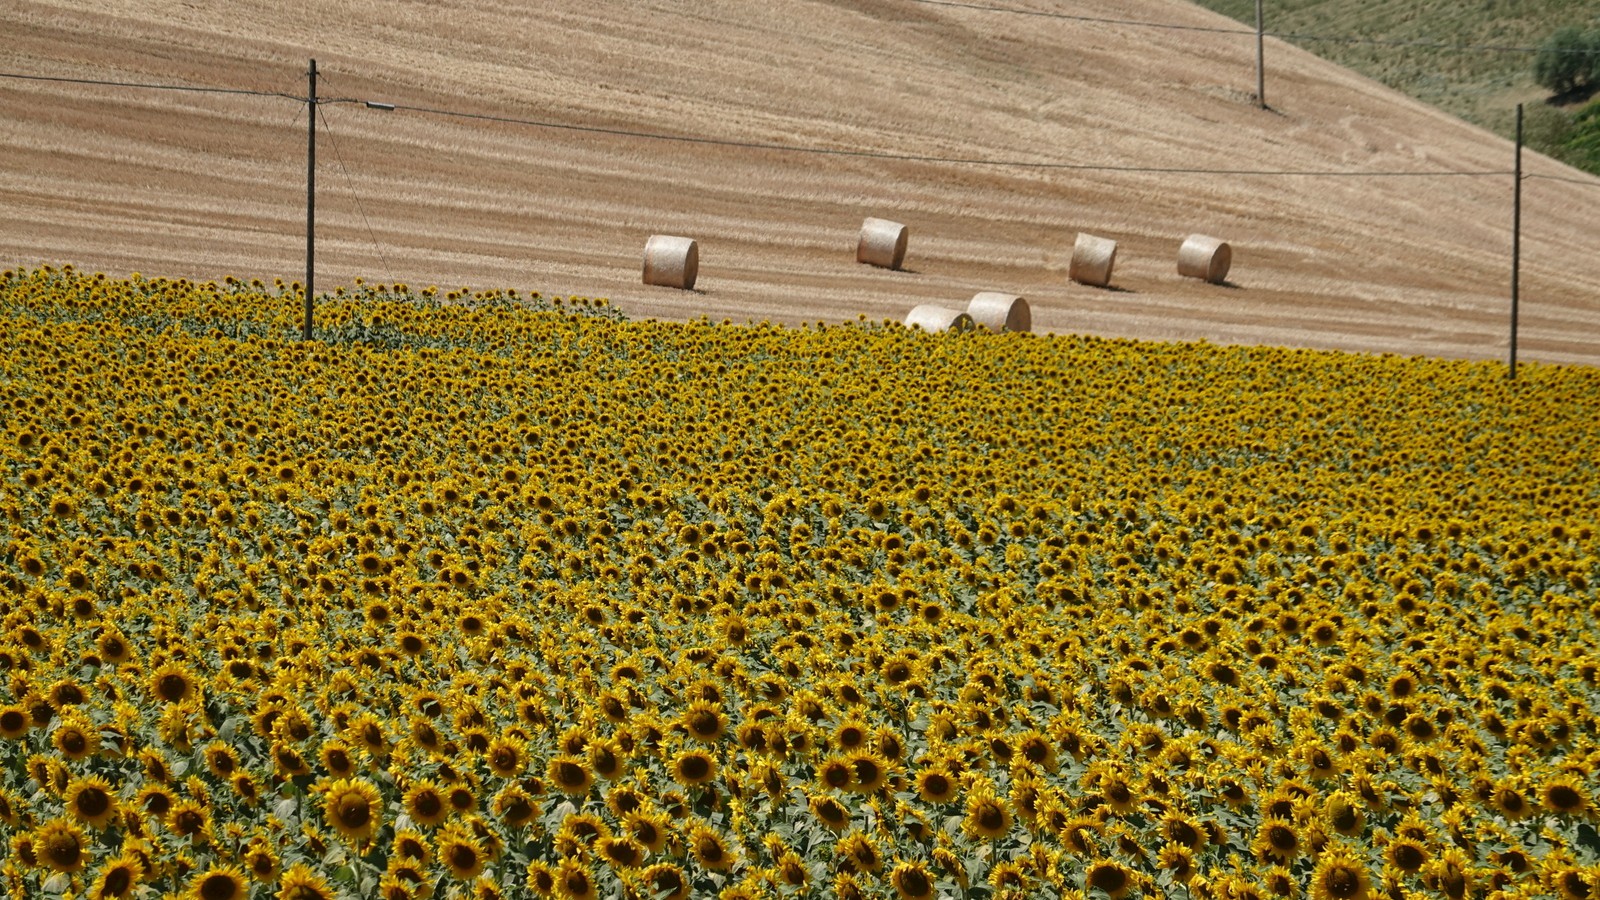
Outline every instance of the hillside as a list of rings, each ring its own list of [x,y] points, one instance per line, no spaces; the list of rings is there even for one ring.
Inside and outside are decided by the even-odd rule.
[[[1354,0],[1275,0],[1269,6],[1268,31],[1282,34],[1347,37],[1354,41],[1293,38],[1295,44],[1508,138],[1514,134],[1515,106],[1523,102],[1537,125],[1544,122],[1547,93],[1532,78],[1532,54],[1512,52],[1458,50],[1453,47],[1538,47],[1559,25],[1587,25],[1600,22],[1594,3],[1577,0],[1494,0],[1481,3],[1461,3],[1444,0],[1412,0],[1375,4]],[[1255,0],[1198,0],[1201,5],[1254,25]]]
[[[963,302],[977,289],[1007,289],[1031,299],[1036,327],[1094,334],[1495,358],[1506,352],[1510,177],[1341,177],[1213,175],[984,166],[817,155],[657,140],[328,104],[319,157],[318,287],[380,280],[605,296],[631,317],[827,320],[900,317],[919,301]],[[1251,39],[889,0],[613,5],[548,2],[532,18],[521,4],[403,3],[181,5],[163,0],[20,2],[0,10],[0,71],[82,78],[214,85],[304,94],[306,59],[318,58],[323,94],[595,128],[894,154],[1130,167],[1364,172],[1507,171],[1509,143],[1294,47],[1272,42],[1271,113],[1254,107]],[[99,86],[1,80],[0,264],[70,263],[114,273],[299,279],[304,264],[304,108],[288,99],[111,89]],[[1600,363],[1600,260],[1593,251],[1600,181],[1533,157],[1529,172],[1580,182],[1526,182],[1522,340],[1525,358]],[[640,250],[650,233],[686,234],[701,240],[701,290],[687,293],[639,285]],[[1195,231],[1234,242],[1233,290],[1180,281],[1172,271],[1176,244]],[[855,232],[869,214],[907,222],[913,235],[905,273],[854,264]],[[1075,286],[1065,278],[1074,236],[1081,229],[1121,241],[1114,292]],[[1204,28],[1234,27],[1228,19],[1190,4],[1144,0],[1119,6],[1115,17]]]

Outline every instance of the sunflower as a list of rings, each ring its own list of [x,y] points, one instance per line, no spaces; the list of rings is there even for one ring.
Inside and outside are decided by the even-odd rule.
[[[1013,821],[1011,812],[1003,801],[987,790],[978,790],[969,795],[966,805],[966,815],[962,824],[967,833],[976,837],[992,840],[1002,837],[1010,832]]]
[[[382,720],[372,713],[364,712],[353,717],[345,731],[352,742],[365,748],[374,758],[382,759],[388,755],[389,747]]]
[[[1314,900],[1364,900],[1371,895],[1371,879],[1365,863],[1349,852],[1344,850],[1323,853],[1318,860],[1311,881],[1311,895]]]
[[[1119,774],[1113,773],[1105,776],[1100,780],[1099,793],[1108,808],[1119,815],[1131,813],[1138,807],[1141,799],[1139,793],[1130,786],[1126,778]]]
[[[660,852],[666,844],[669,834],[670,823],[665,817],[656,812],[640,811],[623,816],[622,822],[625,833],[652,852]]]
[[[851,821],[851,815],[845,807],[832,797],[810,798],[809,807],[813,815],[827,828],[835,832],[841,832],[848,827]]]
[[[52,743],[67,761],[79,761],[98,754],[101,748],[101,739],[99,730],[90,723],[80,718],[80,714],[74,713],[71,717],[63,717],[52,736]]]
[[[275,765],[279,773],[286,777],[296,777],[311,774],[311,769],[304,757],[294,746],[281,742],[274,742],[271,747],[271,754]]]
[[[1570,865],[1557,864],[1547,860],[1547,868],[1544,880],[1559,900],[1591,900],[1595,895],[1595,889],[1600,887],[1600,870],[1592,867],[1587,870]]]
[[[445,791],[447,802],[456,813],[465,814],[476,811],[478,804],[478,798],[470,785],[463,783],[455,783],[448,786]]]
[[[352,757],[350,747],[341,740],[329,740],[322,745],[318,753],[323,766],[329,774],[339,778],[348,778],[354,774],[356,767],[355,761]]]
[[[542,861],[532,860],[525,869],[528,888],[539,898],[555,898],[557,884],[556,871]]]
[[[876,846],[866,834],[858,831],[853,831],[840,840],[835,847],[834,853],[835,859],[848,866],[853,871],[875,873],[881,869],[883,860]]]
[[[275,883],[281,876],[281,861],[270,843],[259,839],[252,842],[246,850],[242,858],[244,867],[254,881],[265,884]]]
[[[1157,856],[1157,865],[1163,870],[1171,874],[1174,881],[1187,885],[1198,874],[1193,851],[1189,846],[1175,842],[1168,842],[1162,847]]]
[[[680,752],[671,760],[670,769],[673,779],[683,785],[690,786],[707,784],[716,778],[718,769],[715,759],[710,753],[702,749],[690,748]]]
[[[32,727],[32,721],[26,709],[18,705],[0,706],[0,737],[13,740],[25,736]]]
[[[714,743],[720,739],[725,732],[728,724],[720,705],[702,700],[691,703],[683,714],[682,723],[690,735],[696,739],[708,743]]]
[[[853,790],[855,774],[854,768],[849,759],[842,756],[835,756],[826,760],[817,767],[817,778],[823,787],[835,790]]]
[[[195,677],[191,671],[176,663],[169,662],[159,667],[151,674],[149,683],[152,694],[156,700],[169,704],[181,703],[193,696],[197,690]]]
[[[363,843],[369,839],[382,822],[382,799],[376,787],[366,780],[358,779],[339,779],[326,788],[322,796],[325,820],[342,836],[355,843]]]
[[[564,900],[593,900],[597,895],[597,886],[593,876],[588,869],[577,860],[569,859],[562,861],[553,873],[555,896]]]
[[[1132,871],[1116,860],[1101,859],[1090,864],[1085,871],[1084,879],[1085,889],[1097,889],[1105,893],[1114,900],[1125,896],[1133,885],[1134,879]]]
[[[1545,783],[1539,793],[1541,805],[1549,812],[1565,816],[1581,816],[1591,807],[1591,801],[1580,780],[1571,775],[1560,775]]]
[[[866,750],[852,753],[845,757],[844,761],[850,767],[852,776],[848,788],[853,792],[867,794],[874,793],[885,784],[889,776],[889,762],[875,752]]]
[[[40,863],[58,872],[75,872],[82,869],[89,849],[83,833],[74,822],[63,819],[55,819],[40,827],[33,836],[33,852]]]
[[[556,788],[571,796],[586,796],[593,786],[594,776],[581,757],[569,754],[561,754],[551,758],[546,768],[547,778]]]
[[[68,786],[63,798],[66,809],[78,821],[88,826],[99,829],[104,828],[117,817],[118,803],[110,785],[106,780],[95,774],[73,780]]]
[[[432,779],[425,779],[415,782],[403,795],[403,806],[412,820],[423,826],[438,826],[449,816],[450,808],[438,785]]]
[[[194,844],[200,844],[208,841],[213,826],[209,810],[206,806],[193,800],[180,800],[172,805],[164,819],[166,827],[176,836],[189,838]]]
[[[712,828],[702,825],[694,825],[689,831],[689,847],[696,861],[705,869],[716,871],[723,871],[733,867],[736,857],[721,836]]]
[[[929,803],[942,804],[952,802],[958,790],[958,781],[942,768],[928,768],[919,773],[914,782],[917,791],[922,800]]]
[[[453,877],[461,881],[470,881],[479,875],[487,861],[483,846],[471,830],[456,824],[446,827],[437,840],[437,857]]]
[[[1291,863],[1304,852],[1304,840],[1291,820],[1280,818],[1267,818],[1262,821],[1251,849],[1264,861],[1274,861],[1286,864]]]
[[[15,827],[19,822],[19,799],[9,790],[0,786],[0,824]]]
[[[625,770],[626,754],[615,739],[598,739],[589,743],[586,751],[591,767],[596,775],[609,781],[618,778]]]
[[[538,809],[533,799],[520,785],[514,784],[508,786],[496,795],[493,804],[493,811],[506,826],[517,830],[527,825],[537,817]]]
[[[621,870],[639,867],[645,857],[646,851],[644,846],[630,837],[609,836],[600,839],[596,846],[598,854],[612,868]]]
[[[328,882],[307,864],[297,863],[284,873],[274,900],[334,900],[336,893]]]
[[[214,776],[220,779],[230,779],[240,766],[238,755],[229,745],[221,741],[215,741],[204,748],[202,754],[208,768]]]
[[[134,890],[145,875],[145,868],[136,855],[125,852],[110,860],[103,866],[88,892],[88,900],[125,900],[133,894]]]
[[[515,778],[523,769],[526,754],[521,741],[503,735],[492,739],[485,754],[491,773],[502,778]]]
[[[691,885],[683,870],[677,866],[669,863],[659,863],[646,868],[640,875],[640,881],[645,889],[645,895],[657,900],[682,900],[689,896]]]
[[[1493,787],[1490,802],[1493,808],[1508,819],[1513,821],[1525,818],[1534,811],[1532,805],[1523,793],[1514,783],[1504,782]]]
[[[935,893],[933,876],[921,862],[913,861],[901,861],[894,866],[890,873],[890,883],[901,900],[929,900]]]
[[[1420,840],[1402,836],[1391,841],[1385,849],[1384,855],[1387,864],[1402,872],[1410,874],[1418,872],[1428,861],[1429,855],[1425,845]]]
[[[1327,797],[1323,806],[1324,820],[1328,826],[1341,835],[1352,837],[1360,836],[1364,831],[1366,822],[1363,810],[1353,797],[1339,790]]]
[[[1167,840],[1181,845],[1195,852],[1201,851],[1207,845],[1207,834],[1201,824],[1189,816],[1175,810],[1170,810],[1162,818],[1160,827],[1161,835]]]
[[[785,850],[778,859],[777,872],[777,877],[781,884],[789,887],[804,888],[810,883],[812,877],[811,872],[799,854],[792,850]]]
[[[231,867],[211,869],[196,876],[191,883],[189,895],[194,900],[244,900],[249,891],[246,879],[242,872]]]

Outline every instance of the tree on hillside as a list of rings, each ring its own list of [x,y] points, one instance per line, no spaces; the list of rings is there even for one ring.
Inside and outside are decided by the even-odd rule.
[[[1567,95],[1600,87],[1600,28],[1585,30],[1576,26],[1567,26],[1557,30],[1542,44],[1534,62],[1534,76],[1538,83],[1558,95]]]

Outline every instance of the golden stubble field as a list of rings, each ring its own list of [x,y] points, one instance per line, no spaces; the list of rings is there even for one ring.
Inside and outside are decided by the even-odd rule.
[[[1145,338],[1259,343],[1480,358],[1506,353],[1512,180],[1508,177],[1338,178],[1196,175],[988,167],[797,154],[503,124],[331,104],[319,153],[318,288],[369,280],[604,296],[632,317],[799,321],[900,317],[917,302],[963,303],[975,290],[1008,289],[1032,300],[1036,328]],[[1291,47],[1269,42],[1268,113],[1253,106],[1253,38],[1082,22],[913,2],[496,3],[13,2],[0,9],[0,72],[211,85],[304,94],[307,58],[318,58],[323,94],[591,127],[897,154],[1160,168],[1386,171],[1509,170],[1510,144]],[[305,112],[291,99],[144,91],[0,79],[0,264],[70,263],[115,274],[298,279],[303,271]],[[1600,360],[1600,181],[1533,156],[1527,171],[1579,180],[1526,182],[1522,350],[1525,358],[1592,364]],[[639,284],[642,244],[651,233],[685,234],[701,241],[700,290],[691,294]],[[1226,237],[1236,248],[1232,289],[1178,280],[1172,258],[1191,231]],[[912,229],[906,272],[874,270],[854,263],[854,239],[863,216],[894,218]],[[1065,277],[1074,236],[1080,229],[1121,241],[1114,291],[1075,286]],[[1223,28],[1231,22],[1185,3],[1134,0],[1113,10],[1115,17]],[[1013,7],[1107,16],[1102,6],[1015,0]]]

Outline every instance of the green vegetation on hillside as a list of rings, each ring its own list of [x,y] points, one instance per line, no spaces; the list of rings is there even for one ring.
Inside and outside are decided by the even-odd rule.
[[[1514,133],[1515,105],[1525,103],[1530,147],[1577,165],[1565,146],[1571,135],[1571,115],[1545,103],[1550,94],[1534,80],[1535,53],[1455,49],[1462,46],[1537,48],[1559,27],[1593,28],[1600,25],[1600,14],[1591,0],[1488,0],[1462,4],[1451,0],[1268,0],[1265,25],[1274,34],[1295,35],[1289,41],[1468,121],[1509,137]],[[1201,5],[1254,25],[1255,0],[1197,0]],[[1314,39],[1340,36],[1374,43]],[[1268,97],[1272,94],[1269,58]]]

